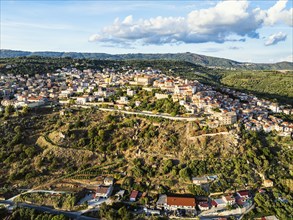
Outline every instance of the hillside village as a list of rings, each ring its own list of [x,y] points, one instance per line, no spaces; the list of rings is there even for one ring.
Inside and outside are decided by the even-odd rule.
[[[171,76],[156,69],[149,68],[142,70],[135,69],[129,66],[123,67],[119,68],[104,68],[102,71],[91,69],[81,71],[75,68],[64,68],[56,70],[54,73],[40,74],[31,77],[28,75],[1,75],[0,90],[0,95],[3,99],[1,103],[0,111],[4,111],[6,106],[13,106],[16,110],[25,106],[32,108],[43,106],[53,106],[60,105],[65,107],[69,105],[90,106],[97,106],[110,109],[124,110],[134,112],[140,112],[169,115],[175,117],[203,117],[207,126],[213,128],[223,125],[227,125],[234,124],[238,122],[248,130],[269,132],[274,131],[283,136],[289,136],[293,130],[293,124],[274,116],[273,113],[281,113],[289,115],[293,113],[292,106],[281,106],[270,101],[258,98],[253,95],[240,92],[227,88],[216,88],[198,82]],[[156,100],[168,99],[175,103],[180,104],[173,111],[165,112],[161,109],[154,108]],[[151,94],[147,100],[142,94]],[[143,90],[149,93],[138,93]],[[5,68],[11,68],[10,65]]]
[[[58,105],[60,117],[71,114],[73,108],[93,108],[97,110],[149,116],[174,120],[193,121],[200,122],[201,127],[215,129],[224,126],[229,126],[253,131],[274,132],[281,136],[290,136],[293,131],[293,124],[273,115],[279,113],[287,115],[293,114],[292,106],[282,106],[267,100],[258,98],[252,94],[248,94],[227,88],[217,88],[210,85],[203,84],[195,80],[189,80],[172,76],[157,69],[148,68],[143,70],[138,70],[128,66],[119,68],[105,68],[101,70],[88,69],[81,71],[75,68],[63,68],[44,75],[38,74],[34,76],[24,75],[1,75],[0,94],[2,98],[0,110],[5,114],[7,108],[13,107],[16,112],[28,107],[36,112],[42,108],[55,109]],[[262,180],[262,187],[257,192],[246,187],[231,191],[213,194],[209,189],[211,185],[219,184],[218,180],[220,174],[193,176],[187,181],[193,185],[195,191],[193,195],[189,194],[171,193],[167,190],[163,192],[156,191],[155,195],[131,186],[121,188],[121,181],[110,175],[97,177],[101,179],[93,184],[85,184],[69,179],[67,184],[74,188],[63,191],[64,182],[56,183],[52,189],[33,191],[27,194],[20,194],[13,201],[35,204],[39,197],[42,198],[40,205],[52,206],[56,209],[66,210],[71,213],[74,206],[82,211],[77,215],[82,215],[106,204],[110,205],[120,203],[128,206],[134,216],[143,214],[147,216],[192,217],[224,219],[228,216],[234,216],[239,218],[254,208],[254,197],[256,193],[267,194],[266,188],[274,187],[274,182],[258,172]],[[74,190],[75,206],[65,205],[56,206],[54,202],[57,197],[67,202],[66,192],[71,194]],[[59,139],[64,139],[65,135],[59,131]],[[282,196],[279,201],[285,202]],[[171,160],[171,168],[175,163]]]

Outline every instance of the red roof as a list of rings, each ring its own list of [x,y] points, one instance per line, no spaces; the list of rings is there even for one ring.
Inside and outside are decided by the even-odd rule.
[[[195,207],[196,203],[195,198],[181,197],[176,197],[168,196],[167,199],[167,205],[172,206],[188,206]]]
[[[216,206],[219,205],[215,202],[217,201],[212,200],[211,204],[213,205],[211,206]]]
[[[226,195],[225,198],[227,201],[235,201],[235,198],[230,195]]]
[[[138,195],[139,192],[137,190],[133,190],[131,193],[130,198],[136,199]]]
[[[248,197],[249,195],[249,191],[247,190],[241,190],[243,191],[238,191],[238,194],[242,197]]]
[[[107,192],[109,188],[108,186],[99,186],[96,191],[96,193],[104,194],[107,193]]]
[[[245,202],[244,202],[242,198],[238,199],[237,198],[236,203],[239,205],[244,205]]]
[[[198,204],[200,205],[198,206],[205,207],[209,207],[209,204],[206,202],[202,202]]]

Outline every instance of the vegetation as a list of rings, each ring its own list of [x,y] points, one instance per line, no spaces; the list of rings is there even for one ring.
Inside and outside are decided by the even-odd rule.
[[[292,195],[285,194],[281,191],[277,189],[272,189],[274,190],[268,190],[267,189],[265,193],[257,193],[254,198],[254,200],[257,206],[257,208],[247,214],[244,218],[245,219],[250,219],[256,217],[260,217],[268,215],[274,215],[278,216],[279,219],[291,219],[293,218],[292,199]]]
[[[281,220],[285,216],[290,216],[292,204],[292,151],[293,141],[288,137],[281,137],[273,133],[250,132],[230,127],[209,128],[202,122],[194,122],[174,121],[157,118],[125,115],[118,113],[107,113],[93,109],[71,109],[70,113],[62,116],[58,112],[51,109],[25,109],[17,115],[12,106],[7,106],[0,118],[0,186],[3,192],[11,192],[14,186],[32,188],[30,187],[55,188],[64,179],[83,181],[95,179],[99,175],[113,175],[121,186],[129,192],[134,189],[150,193],[154,198],[157,193],[191,193],[195,195],[207,195],[212,192],[226,192],[244,188],[257,189],[263,185],[262,175],[273,181],[274,187],[264,193],[256,193],[257,208],[247,218],[253,218],[261,213],[276,214]],[[291,101],[292,89],[292,74],[287,73],[285,82],[278,78],[280,73],[268,72],[260,72],[259,77],[249,81],[258,72],[232,72],[214,71],[185,62],[161,61],[108,61],[29,57],[24,59],[16,58],[0,60],[4,73],[42,74],[69,65],[81,69],[92,68],[115,67],[119,68],[123,65],[131,65],[140,69],[151,66],[177,76],[185,76],[215,85],[224,84],[239,89],[246,89],[260,94],[267,93],[266,85],[261,82],[265,79],[272,92],[269,96]],[[137,88],[137,96],[130,97],[130,104],[135,109],[169,113],[173,115],[184,112],[178,103],[174,103],[170,98],[157,100],[153,97],[156,91],[148,92]],[[46,195],[31,194],[19,197],[20,201],[32,201],[38,204],[51,205],[57,208],[71,209],[76,203],[76,199],[71,195],[64,195],[57,199],[46,198]],[[111,206],[102,206],[97,217],[108,219],[114,218],[129,219],[131,215],[128,208],[123,207],[118,204]],[[215,174],[220,178],[210,184],[209,188],[205,189],[191,184],[191,177]],[[17,216],[13,219],[31,219],[32,214],[37,220],[43,214],[24,209],[17,209],[12,215]],[[139,95],[144,97],[139,107],[134,105]],[[291,121],[291,117],[280,115],[284,120]],[[205,136],[207,133],[224,133],[213,136]],[[15,63],[15,69],[6,67]],[[121,91],[121,95],[126,95]]]
[[[293,76],[292,72],[290,73],[284,73],[276,71],[226,71],[221,73],[221,78],[220,82],[224,85],[240,90],[257,94],[259,96],[265,97],[276,100],[293,105]]]
[[[188,53],[164,54],[127,54],[113,55],[102,53],[84,53],[62,52],[33,52],[19,51],[5,50],[1,50],[1,58],[26,57],[36,56],[56,58],[65,58],[69,57],[77,59],[88,59],[111,60],[142,60],[146,62],[150,60],[171,60],[188,62],[199,65],[206,66],[228,68],[232,68],[252,70],[268,70],[285,69],[289,70],[292,69],[292,63],[288,62],[281,62],[273,64],[259,64],[249,63],[249,65],[235,61],[227,59],[207,56],[201,55],[196,54],[187,52]]]
[[[75,205],[76,205],[77,199],[75,195],[73,194],[56,194],[52,196],[52,194],[50,193],[31,193],[27,194],[24,194],[16,198],[16,202],[23,202],[36,204],[38,205],[49,206],[53,207],[57,209],[72,210]]]
[[[55,215],[41,212],[34,209],[26,208],[16,208],[12,213],[9,219],[13,220],[17,220],[21,219],[22,220],[32,220],[30,219],[39,220],[66,220],[70,219],[68,218],[63,215]]]

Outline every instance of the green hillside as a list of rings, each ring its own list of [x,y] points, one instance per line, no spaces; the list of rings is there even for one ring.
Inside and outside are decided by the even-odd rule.
[[[282,62],[271,64],[244,63],[222,58],[212,57],[203,55],[199,55],[194,53],[177,53],[155,54],[144,54],[140,53],[136,54],[124,54],[114,55],[103,53],[87,53],[65,52],[30,52],[24,51],[4,50],[0,50],[0,58],[8,58],[28,56],[34,56],[51,57],[60,58],[69,57],[79,59],[87,58],[88,59],[114,60],[164,60],[169,60],[184,61],[203,66],[210,67],[229,68],[233,68],[247,70],[278,70],[282,69],[291,70],[293,69],[293,62]]]

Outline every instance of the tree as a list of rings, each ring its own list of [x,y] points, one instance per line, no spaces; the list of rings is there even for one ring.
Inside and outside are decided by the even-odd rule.
[[[130,217],[132,217],[131,213],[127,210],[125,206],[121,207],[118,211],[118,215],[119,214],[121,219],[124,220],[133,219]]]
[[[24,106],[22,110],[22,114],[25,115],[28,113],[29,109],[30,108],[26,105],[27,106]]]
[[[7,117],[5,118],[9,117],[10,114],[14,111],[14,107],[11,105],[9,105],[5,107],[4,117]]]
[[[190,178],[190,171],[188,167],[184,168],[179,171],[179,175],[182,179],[187,180],[191,179]]]

